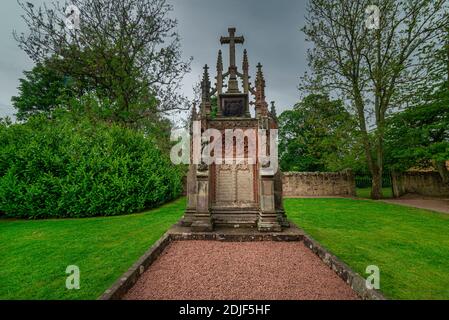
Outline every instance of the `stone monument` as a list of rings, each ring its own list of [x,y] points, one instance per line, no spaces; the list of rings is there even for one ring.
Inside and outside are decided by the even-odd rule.
[[[274,102],[269,111],[265,95],[265,81],[260,62],[257,66],[257,71],[254,87],[250,82],[248,57],[245,49],[243,55],[242,72],[238,71],[236,64],[236,44],[244,44],[244,38],[236,35],[236,28],[229,28],[229,36],[220,38],[221,45],[229,45],[229,70],[224,73],[221,49],[218,53],[215,88],[212,89],[207,64],[205,68],[201,85],[202,95],[199,113],[193,106],[191,122],[191,134],[194,121],[199,125],[202,133],[209,129],[214,129],[224,135],[231,130],[242,132],[256,132],[256,135],[239,137],[237,133],[232,141],[230,152],[236,157],[237,140],[243,144],[244,160],[236,158],[230,162],[208,164],[191,162],[187,179],[187,191],[188,205],[181,224],[190,227],[193,232],[213,231],[214,227],[251,228],[258,228],[259,231],[278,232],[289,226],[283,207],[281,174],[277,165],[277,150],[273,154],[269,137],[262,138],[266,133],[278,128],[275,111]],[[256,155],[260,153],[263,145],[272,160],[263,164],[259,157],[247,151],[256,148]],[[250,106],[254,106],[255,116],[251,117]],[[276,165],[273,167],[273,155]],[[242,88],[238,85],[241,79]],[[191,147],[192,153],[194,148],[192,142]],[[265,145],[261,140],[268,141]],[[227,78],[227,85],[223,84]],[[255,100],[250,102],[251,96]]]

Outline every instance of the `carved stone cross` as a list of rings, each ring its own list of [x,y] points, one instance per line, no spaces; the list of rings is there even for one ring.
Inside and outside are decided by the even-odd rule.
[[[244,43],[244,36],[235,37],[236,28],[228,28],[229,36],[220,38],[220,42],[223,46],[223,44],[229,44],[229,50],[230,48],[229,55],[230,60],[229,73],[229,77],[228,92],[235,93],[239,92],[238,86],[237,75],[236,59],[235,50],[235,45]]]
[[[235,44],[243,44],[244,42],[244,38],[243,36],[237,37],[235,35],[236,28],[230,28],[228,29],[229,35],[229,37],[221,37],[220,40],[221,44],[229,44],[230,46],[230,56],[229,54],[230,60],[230,67],[235,67],[236,65],[235,50]]]

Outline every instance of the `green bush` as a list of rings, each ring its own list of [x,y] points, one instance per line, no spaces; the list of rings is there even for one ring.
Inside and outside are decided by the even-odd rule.
[[[177,197],[182,189],[182,168],[173,165],[168,157],[159,151],[152,140],[146,137],[142,133],[113,124],[95,123],[85,119],[74,119],[65,113],[61,113],[50,120],[42,116],[33,117],[25,124],[0,124],[0,211],[10,217],[37,219],[42,218],[89,217],[103,215],[107,216],[131,213],[154,207]]]

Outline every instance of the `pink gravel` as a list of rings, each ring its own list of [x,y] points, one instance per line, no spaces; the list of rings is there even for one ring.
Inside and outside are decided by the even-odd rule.
[[[311,300],[342,300],[357,299],[357,296],[352,289],[331,270],[301,242],[246,242],[188,241],[179,241],[171,243],[159,258],[142,276],[137,283],[127,294],[123,299],[130,300]]]

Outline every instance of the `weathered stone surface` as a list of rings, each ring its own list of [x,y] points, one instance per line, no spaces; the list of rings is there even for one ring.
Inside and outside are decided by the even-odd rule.
[[[449,185],[444,184],[439,173],[435,172],[407,172],[403,173],[392,173],[392,182],[393,192],[395,197],[400,197],[405,194],[410,193],[419,194],[424,196],[443,197],[449,197]]]
[[[100,300],[120,300],[129,290],[136,283],[139,278],[148,267],[161,255],[164,250],[172,240],[172,239],[169,233],[166,233],[163,237],[156,242],[142,257],[109,288],[97,299]]]
[[[236,200],[236,175],[235,168],[231,165],[221,165],[217,166],[216,173],[216,202],[224,205],[229,204],[227,205],[232,205]]]
[[[192,121],[200,121],[202,132],[212,129],[219,130],[222,134],[223,155],[214,153],[215,159],[226,158],[226,165],[221,162],[207,165],[204,161],[196,167],[191,164],[187,181],[187,190],[188,204],[182,224],[190,227],[195,231],[209,231],[216,225],[238,228],[257,228],[265,232],[279,231],[289,226],[282,204],[282,187],[279,170],[269,170],[255,158],[259,154],[258,149],[261,144],[257,132],[261,130],[278,129],[276,114],[273,104],[271,113],[268,109],[268,105],[265,100],[265,81],[260,63],[257,69],[257,75],[254,88],[249,82],[249,64],[247,52],[245,51],[242,65],[243,73],[238,72],[235,60],[235,46],[244,42],[243,37],[237,37],[235,28],[230,28],[228,37],[221,37],[221,44],[230,44],[230,62],[228,72],[223,74],[223,62],[221,50],[218,55],[217,64],[216,88],[211,88],[208,67],[204,66],[201,107],[200,113],[192,112]],[[255,99],[256,117],[252,117],[249,111],[250,93]],[[218,101],[216,113],[212,115],[211,98],[213,94],[217,95]],[[228,92],[223,92],[223,81],[228,78]],[[231,131],[232,140],[226,141],[226,131]],[[238,88],[238,77],[242,79],[243,91]],[[243,159],[247,160],[242,163],[237,161]],[[231,130],[237,130],[238,135]],[[272,150],[268,144],[267,150]],[[191,150],[195,150],[192,143]],[[229,153],[233,159],[229,160]]]
[[[211,232],[194,232],[189,228],[177,225],[172,227],[169,232],[172,240],[176,241],[189,240],[211,240],[231,242],[265,241],[301,241],[303,238],[303,232],[295,226],[290,227],[285,229],[281,232],[261,232],[256,229],[217,228]]]
[[[386,300],[386,298],[377,290],[367,288],[365,279],[340,260],[335,256],[329,252],[317,242],[308,235],[304,234],[303,240],[306,247],[310,249],[313,252],[330,268],[354,290],[362,299],[371,300]]]
[[[354,176],[351,171],[342,171],[344,172],[330,173],[317,173],[295,172],[291,172],[283,173],[283,178],[282,176],[284,197],[304,197],[309,196],[313,197],[326,196],[337,196],[352,197],[356,195],[355,180]]]

